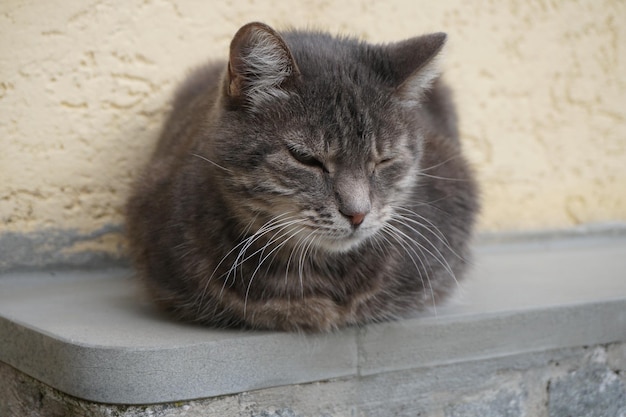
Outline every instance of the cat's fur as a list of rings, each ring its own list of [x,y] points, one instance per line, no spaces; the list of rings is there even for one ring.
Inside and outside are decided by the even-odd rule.
[[[438,78],[436,58],[445,41],[445,34],[432,34],[386,45],[375,45],[316,32],[289,31],[279,34],[264,24],[254,23],[242,27],[232,41],[229,61],[212,64],[197,71],[180,88],[152,159],[137,182],[127,207],[127,232],[136,267],[155,302],[178,318],[217,326],[310,331],[324,331],[348,325],[398,318],[432,305],[454,289],[467,266],[468,245],[477,209],[476,185],[461,152],[454,109],[446,88]]]

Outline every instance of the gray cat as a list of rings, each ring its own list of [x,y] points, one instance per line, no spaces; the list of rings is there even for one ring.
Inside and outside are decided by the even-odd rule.
[[[477,209],[477,187],[461,152],[454,109],[448,91],[439,79],[436,58],[446,39],[440,32],[386,45],[372,45],[352,39],[307,31],[277,32],[262,23],[243,25],[231,43],[229,61],[211,64],[195,72],[179,90],[152,159],[135,186],[127,206],[127,233],[136,268],[156,304],[180,319],[214,326],[305,331],[327,331],[344,326],[399,318],[433,305],[455,288],[466,268],[471,234]]]

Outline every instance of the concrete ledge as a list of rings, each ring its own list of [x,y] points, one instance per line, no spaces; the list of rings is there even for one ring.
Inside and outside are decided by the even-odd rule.
[[[172,322],[153,310],[149,304],[137,301],[137,292],[128,270],[78,271],[51,273],[17,273],[0,275],[0,360],[58,390],[90,401],[118,404],[148,404],[210,397],[272,387],[341,378],[346,379],[547,350],[626,341],[626,236],[608,236],[541,242],[502,244],[480,247],[473,275],[463,284],[460,299],[418,318],[317,336],[308,336],[262,332],[219,331]]]

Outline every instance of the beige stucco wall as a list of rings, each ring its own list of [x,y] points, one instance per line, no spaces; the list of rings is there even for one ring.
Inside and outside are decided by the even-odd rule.
[[[456,90],[466,148],[476,168],[483,187],[484,207],[480,227],[484,231],[568,228],[583,223],[626,221],[626,1],[485,1],[481,2],[413,0],[399,1],[299,1],[257,0],[234,2],[144,0],[62,0],[29,2],[5,0],[0,5],[0,233],[31,233],[44,230],[78,230],[81,234],[119,223],[127,189],[150,150],[172,90],[188,69],[210,57],[225,57],[230,39],[240,25],[256,19],[278,27],[309,26],[360,36],[372,42],[397,40],[430,31],[446,31],[450,35],[445,64],[446,78]],[[83,241],[78,249],[101,248],[115,250],[120,235],[112,232],[93,242]]]

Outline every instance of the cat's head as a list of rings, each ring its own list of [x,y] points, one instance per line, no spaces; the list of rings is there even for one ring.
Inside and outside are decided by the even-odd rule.
[[[279,242],[294,246],[306,244],[330,251],[347,251],[379,232],[391,217],[394,208],[410,197],[416,181],[423,141],[419,119],[420,98],[438,74],[435,60],[445,41],[445,34],[427,35],[388,45],[371,45],[348,38],[338,38],[320,33],[291,31],[280,34],[262,23],[251,23],[241,28],[232,41],[227,71],[223,81],[219,115],[214,123],[215,135],[210,153],[215,163],[226,169],[227,197],[243,224],[250,227],[251,232],[265,231]]]

